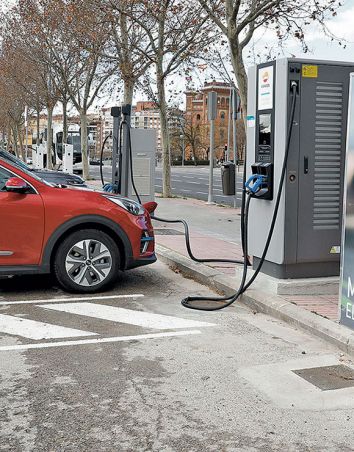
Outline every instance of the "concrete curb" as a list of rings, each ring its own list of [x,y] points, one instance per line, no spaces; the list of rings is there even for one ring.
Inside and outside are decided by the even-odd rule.
[[[345,327],[286,301],[278,296],[256,290],[249,289],[240,299],[240,302],[249,307],[255,311],[264,313],[284,321],[296,327],[301,328],[322,339],[330,343],[349,355],[354,356],[354,332]],[[179,270],[182,274],[210,287],[229,295],[235,292],[238,287],[238,282],[235,278],[229,277],[223,273],[199,263],[194,262],[188,258],[168,248],[158,245],[156,245],[156,252],[159,258],[173,269]]]

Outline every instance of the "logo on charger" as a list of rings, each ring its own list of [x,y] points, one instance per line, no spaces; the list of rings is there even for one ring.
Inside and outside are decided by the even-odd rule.
[[[266,72],[263,72],[262,76],[262,80],[265,85],[269,80],[269,75],[268,71],[264,71]]]

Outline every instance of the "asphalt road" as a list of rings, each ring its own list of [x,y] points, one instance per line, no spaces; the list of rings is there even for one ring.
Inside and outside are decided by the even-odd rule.
[[[172,175],[171,179],[172,193],[179,196],[193,198],[208,201],[209,173],[209,168],[200,166],[196,167],[186,166],[184,167],[172,167],[171,170]],[[221,168],[214,168],[214,202],[231,206],[234,206],[234,197],[226,196],[222,195],[221,172]],[[155,189],[157,193],[162,193],[162,171],[161,167],[156,167]],[[240,206],[242,187],[242,180],[243,174],[241,171],[237,173],[237,205]],[[107,182],[111,177],[111,166],[106,164],[103,169],[104,177]],[[100,178],[98,166],[91,166],[90,171],[95,180]]]
[[[187,166],[185,167],[171,167],[171,173],[172,175],[171,180],[172,190],[173,194],[208,201],[209,179],[209,167],[195,167]],[[214,168],[213,175],[214,175],[213,184],[213,201],[220,204],[234,206],[234,197],[224,196],[222,191],[221,172],[221,168]],[[157,193],[162,193],[162,170],[159,166],[156,170],[156,180],[155,187]],[[240,171],[237,175],[237,203],[238,207],[240,204],[242,188],[242,178],[243,174]]]
[[[292,370],[340,362],[347,365],[347,358],[319,340],[266,316],[254,313],[239,305],[224,311],[204,314],[181,307],[180,300],[188,294],[210,294],[208,289],[171,271],[162,262],[121,275],[112,291],[87,298],[65,294],[53,284],[49,277],[24,277],[0,282],[0,450],[21,452],[142,451],[190,452],[197,451],[351,451],[353,443],[354,391],[352,387],[342,390],[322,391],[295,374]]]

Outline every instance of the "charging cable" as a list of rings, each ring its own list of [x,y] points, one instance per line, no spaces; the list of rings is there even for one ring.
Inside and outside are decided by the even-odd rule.
[[[186,244],[189,257],[194,261],[201,263],[208,263],[213,262],[243,264],[243,269],[241,281],[238,290],[233,295],[226,297],[187,297],[180,302],[183,306],[190,309],[206,311],[214,311],[223,309],[234,303],[251,285],[258,275],[264,263],[274,231],[276,221],[278,214],[285,178],[290,146],[296,104],[297,84],[294,80],[291,84],[292,97],[285,152],[275,205],[271,223],[263,252],[257,267],[249,281],[246,282],[247,278],[247,272],[249,263],[248,258],[248,226],[249,210],[251,199],[258,196],[256,195],[265,181],[263,177],[253,177],[246,181],[244,170],[241,215],[241,232],[242,246],[244,257],[244,261],[224,259],[200,259],[195,257],[192,252],[190,245],[189,227],[185,220],[170,220],[161,218],[151,215],[152,219],[160,222],[169,223],[179,223],[183,225]],[[135,185],[134,179],[132,159],[132,152],[130,128],[125,119],[121,124],[121,132],[123,125],[126,125],[130,157],[130,171],[132,186],[139,202],[141,205],[141,200]],[[204,303],[210,301],[219,303],[212,306],[204,306]],[[121,154],[121,141],[120,143],[120,156]],[[194,302],[198,302],[203,304],[194,304]],[[253,180],[254,186],[250,185]]]
[[[184,233],[186,246],[189,257],[194,261],[200,263],[223,263],[242,264],[245,262],[243,260],[221,259],[203,259],[195,257],[191,249],[189,227],[186,221],[182,219],[174,219],[176,220],[160,218],[154,215],[150,215],[151,218],[156,221],[173,224],[182,224],[184,228]],[[136,197],[141,205],[141,200],[138,192],[135,185],[133,171],[132,150],[130,128],[125,120],[123,120],[121,125],[125,124],[127,129],[127,135],[129,147],[130,159],[130,171],[132,186],[134,190]]]
[[[214,297],[188,297],[182,300],[182,305],[190,309],[206,311],[214,311],[223,309],[234,303],[251,285],[257,277],[264,263],[270,244],[272,238],[280,204],[285,178],[290,146],[296,104],[297,84],[294,80],[291,84],[292,100],[287,135],[287,139],[284,158],[282,168],[278,190],[272,219],[268,235],[261,258],[255,271],[250,279],[246,284],[247,272],[247,265],[244,264],[242,277],[240,285],[236,293],[229,297],[222,297],[218,298]],[[243,221],[244,254],[247,256],[248,246],[247,240],[248,230],[248,222],[249,206],[251,199],[256,195],[250,192],[247,194],[245,186],[244,188],[244,195],[247,196],[247,200],[245,204],[245,214],[241,221]],[[208,306],[201,306],[190,303],[197,301],[201,302],[210,301],[224,301],[224,303],[220,305]]]

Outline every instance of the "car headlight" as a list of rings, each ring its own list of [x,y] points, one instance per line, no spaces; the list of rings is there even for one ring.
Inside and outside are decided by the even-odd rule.
[[[105,196],[105,198],[126,210],[130,213],[134,215],[142,215],[146,212],[145,211],[144,207],[137,202],[133,200],[126,198],[122,198],[107,196]]]

